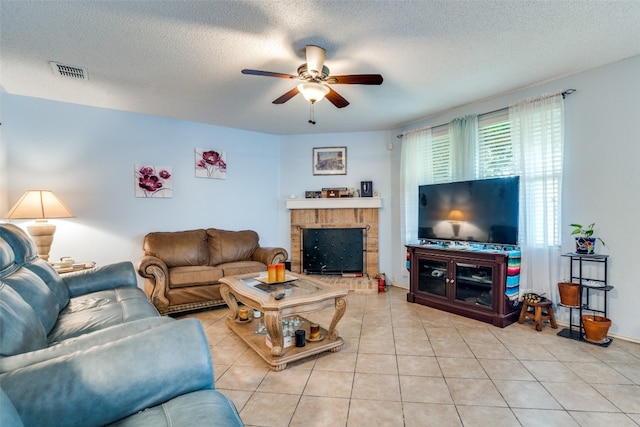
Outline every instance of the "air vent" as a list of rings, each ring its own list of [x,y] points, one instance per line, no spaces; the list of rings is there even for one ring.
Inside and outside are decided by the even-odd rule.
[[[50,62],[51,67],[54,73],[59,76],[81,80],[88,80],[88,73],[86,68],[78,67],[54,62]]]

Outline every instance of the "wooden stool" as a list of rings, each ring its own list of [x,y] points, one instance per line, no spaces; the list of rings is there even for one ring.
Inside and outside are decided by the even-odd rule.
[[[547,320],[549,321],[552,328],[557,330],[557,325],[552,308],[552,302],[548,300],[545,300],[538,303],[530,303],[523,299],[523,304],[518,321],[519,325],[523,323],[525,318],[529,318],[535,320],[535,328],[538,332],[542,330],[542,321]],[[530,307],[533,310],[529,310]]]

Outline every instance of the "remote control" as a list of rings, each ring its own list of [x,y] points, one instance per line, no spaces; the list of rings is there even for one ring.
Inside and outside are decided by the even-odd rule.
[[[275,294],[274,299],[279,300],[283,298],[284,298],[285,294],[283,293],[281,293],[276,295]]]

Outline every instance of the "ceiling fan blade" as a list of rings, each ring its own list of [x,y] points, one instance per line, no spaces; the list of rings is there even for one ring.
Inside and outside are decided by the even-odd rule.
[[[326,50],[318,46],[312,45],[307,45],[306,49],[307,71],[313,75],[313,76],[322,74],[323,67],[326,56]]]
[[[284,94],[272,102],[274,104],[282,104],[286,102],[292,98],[299,93],[298,87],[294,87],[294,88]]]
[[[272,77],[285,78],[289,79],[298,78],[298,76],[296,76],[288,74],[273,72],[257,70],[248,69],[244,69],[240,71],[242,72],[242,74],[252,75],[265,76]]]
[[[382,84],[383,80],[382,76],[378,74],[359,74],[355,75],[330,76],[326,78],[327,83],[336,84],[353,84],[374,85],[378,85]]]
[[[338,108],[343,108],[349,105],[349,102],[335,91],[334,90],[330,88],[330,89],[329,93],[325,96],[332,104]]]

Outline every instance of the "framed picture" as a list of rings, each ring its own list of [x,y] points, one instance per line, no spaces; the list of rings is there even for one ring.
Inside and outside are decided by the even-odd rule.
[[[313,175],[347,175],[347,151],[346,147],[322,147],[320,148],[313,148],[312,166],[313,170]]]
[[[226,152],[200,148],[195,148],[195,177],[222,179],[226,179],[227,171]]]
[[[372,181],[361,181],[361,197],[373,197]]]
[[[138,164],[134,166],[134,186],[135,197],[140,198],[172,198],[172,185],[173,184],[172,167],[162,166],[142,165]]]

